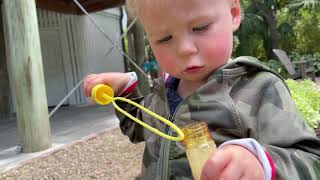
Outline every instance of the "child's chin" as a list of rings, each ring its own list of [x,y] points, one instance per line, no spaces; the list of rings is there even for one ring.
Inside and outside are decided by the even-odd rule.
[[[208,75],[200,75],[196,76],[185,76],[181,78],[181,79],[189,81],[195,81],[200,82],[207,81],[208,77]]]

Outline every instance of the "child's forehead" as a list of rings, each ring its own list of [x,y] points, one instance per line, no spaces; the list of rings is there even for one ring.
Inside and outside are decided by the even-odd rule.
[[[169,6],[171,4],[172,4],[171,0],[136,0],[136,4],[135,5],[136,11],[138,11],[138,12],[145,9],[146,8],[165,8]],[[179,0],[174,0],[177,1],[181,1]]]
[[[183,25],[180,27],[187,25],[203,23],[210,21],[216,17],[218,12],[223,11],[221,6],[226,6],[222,3],[230,0],[170,0],[153,0],[153,4],[148,0],[139,0],[141,4],[143,1],[148,2],[149,7],[142,7],[139,13],[137,14],[142,22],[146,31],[149,36],[151,36],[159,34],[163,34],[167,31],[173,27],[177,29],[179,25]],[[204,3],[198,3],[200,2],[206,2]]]

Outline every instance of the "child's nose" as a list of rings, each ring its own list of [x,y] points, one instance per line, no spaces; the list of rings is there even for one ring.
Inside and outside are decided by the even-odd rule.
[[[197,49],[196,45],[193,41],[192,39],[186,38],[182,40],[178,43],[178,44],[177,48],[178,54],[182,56],[186,56],[191,55],[197,53]]]

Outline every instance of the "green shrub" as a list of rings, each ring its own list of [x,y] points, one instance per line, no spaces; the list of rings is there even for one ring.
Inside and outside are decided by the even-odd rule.
[[[295,62],[303,60],[314,60],[315,73],[319,76],[320,74],[320,53],[308,54],[301,54],[296,51],[293,51],[289,56],[290,60],[292,61],[294,66],[296,70],[299,68]],[[279,60],[270,59],[267,61],[261,61],[263,64],[269,67],[279,74],[283,77],[287,78],[288,77],[288,73],[286,69],[285,69],[283,65]]]
[[[320,91],[316,86],[314,82],[310,80],[297,81],[290,79],[289,78],[286,82],[291,92],[292,97],[297,107],[302,114],[306,121],[309,126],[314,129],[317,128],[320,122],[320,112],[319,114],[320,106]]]
[[[262,63],[272,69],[283,77],[287,77],[288,75],[287,71],[285,70],[283,65],[282,64],[279,60],[269,59],[271,60],[266,61],[262,61]]]

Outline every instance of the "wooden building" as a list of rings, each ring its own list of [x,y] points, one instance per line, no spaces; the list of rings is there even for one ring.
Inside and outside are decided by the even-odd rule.
[[[106,53],[113,45],[94,25],[87,16],[82,15],[81,9],[71,0],[36,0],[36,5],[33,1],[17,0],[0,0],[1,7],[0,14],[0,54],[0,121],[13,112],[17,113],[18,128],[25,152],[32,152],[45,149],[51,146],[47,106],[56,106],[60,101],[86,74],[110,71],[124,71],[124,63],[122,54],[116,48],[106,57]],[[121,34],[121,8],[108,9],[124,4],[122,0],[77,0],[99,24],[112,40],[122,47]],[[80,88],[64,103],[71,105],[85,104],[85,99]]]
[[[113,71],[124,71],[124,63],[122,54],[115,49],[107,56],[105,56],[106,52],[112,47],[112,43],[92,24],[88,17],[74,14],[80,14],[75,4],[71,1],[68,6],[63,4],[64,1],[59,1],[51,7],[48,1],[37,1],[42,9],[38,8],[37,12],[43,64],[45,78],[47,99],[49,107],[57,105],[67,94],[86,74]],[[120,23],[121,13],[119,8],[114,8],[92,13],[91,15],[103,28],[106,33],[109,34],[113,41],[118,43],[119,47],[123,47],[119,39],[121,35]],[[73,105],[86,103],[81,90],[77,90],[64,104]],[[14,94],[10,92],[8,104],[7,103],[9,113],[15,112]],[[88,11],[100,10],[106,7],[106,3],[102,4],[97,3],[93,4],[87,4]],[[116,1],[112,1],[112,6],[117,5]],[[89,3],[94,1],[85,1]]]

